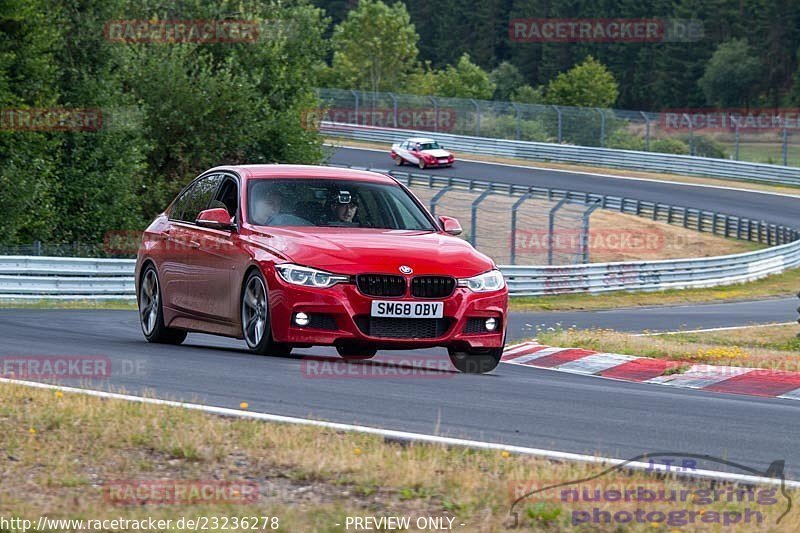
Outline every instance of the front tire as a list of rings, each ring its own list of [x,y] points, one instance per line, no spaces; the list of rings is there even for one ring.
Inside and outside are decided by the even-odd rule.
[[[398,166],[403,166],[404,162],[403,158],[401,156],[397,155],[394,157],[394,161],[397,167]]]
[[[499,363],[503,353],[503,348],[495,348],[478,352],[462,351],[457,351],[452,349],[448,349],[448,353],[452,364],[462,373],[469,373],[482,374],[487,373],[495,369]]]
[[[290,354],[291,346],[274,342],[272,335],[267,296],[266,285],[260,273],[254,270],[248,275],[243,288],[241,300],[241,313],[242,334],[247,345],[251,352],[263,355],[270,355],[285,356]]]
[[[425,161],[421,158],[418,161],[418,167],[422,170],[424,170],[426,167]]]
[[[163,307],[157,271],[153,265],[148,264],[143,273],[140,284],[138,296],[138,304],[141,327],[147,342],[179,345],[184,341],[187,335],[186,331],[166,327],[164,323]]]

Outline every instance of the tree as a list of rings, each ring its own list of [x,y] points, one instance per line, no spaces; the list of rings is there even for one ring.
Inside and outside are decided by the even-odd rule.
[[[706,102],[710,105],[726,107],[741,105],[748,105],[754,97],[762,69],[759,61],[754,55],[746,41],[739,39],[733,39],[718,46],[705,68],[705,72],[698,82],[706,98]]]
[[[5,124],[4,116],[0,121],[0,203],[4,219],[0,227],[0,244],[28,243],[34,240],[47,240],[56,219],[54,203],[57,196],[56,187],[52,174],[57,167],[59,147],[56,133],[15,130],[13,124]],[[57,78],[58,70],[53,60],[53,51],[58,49],[61,37],[60,30],[49,18],[47,0],[10,0],[0,4],[0,108],[7,110],[52,107],[58,100]]]
[[[403,92],[420,95],[430,96],[438,94],[440,82],[440,78],[439,74],[431,65],[429,61],[425,61],[424,63],[420,63],[412,73],[408,75],[402,88]]]
[[[465,53],[461,57],[455,67],[450,64],[440,75],[439,95],[447,97],[490,99],[495,91],[495,85],[491,80],[489,74],[471,61],[469,55]]]
[[[405,5],[399,2],[389,7],[379,0],[361,0],[357,8],[349,12],[346,20],[336,27],[332,38],[333,56],[332,66],[340,81],[339,86],[374,91],[394,91],[403,84],[406,77],[416,66],[418,53],[417,45],[418,37]]]
[[[495,91],[492,99],[506,101],[511,100],[512,95],[525,84],[524,78],[517,67],[507,61],[503,61],[491,72],[490,77],[491,81],[495,84]]]
[[[534,88],[529,85],[523,85],[513,92],[511,96],[511,101],[519,103],[536,104],[541,104],[545,103],[545,98],[541,87]]]
[[[603,64],[589,55],[582,63],[565,72],[561,73],[547,85],[546,92],[548,103],[559,105],[589,107],[611,107],[616,101],[619,94],[618,85],[614,77]]]

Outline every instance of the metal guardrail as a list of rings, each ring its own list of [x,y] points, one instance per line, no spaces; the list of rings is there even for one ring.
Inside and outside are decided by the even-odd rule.
[[[646,291],[726,285],[750,281],[800,266],[800,240],[764,250],[702,259],[647,261],[558,266],[524,266],[500,265],[512,295],[529,296],[584,292],[597,293],[626,290]],[[135,298],[133,275],[135,260],[117,260],[0,256],[0,299],[131,299]]]
[[[429,137],[433,135],[439,143],[454,151],[538,161],[549,161],[634,170],[722,178],[741,181],[751,181],[771,184],[800,185],[800,168],[680,155],[601,148],[549,143],[509,140],[420,131],[327,122],[320,122],[320,133],[330,136],[366,141],[379,142],[388,145],[408,137],[418,136]]]
[[[652,291],[671,289],[696,288],[735,284],[754,280],[800,266],[800,240],[765,250],[703,259],[644,261],[547,267],[504,266],[500,267],[506,279],[511,293],[520,296],[535,296],[584,292],[599,293],[625,290]]]
[[[36,300],[41,299],[133,299],[135,295],[133,274],[136,260],[126,259],[106,259],[18,256],[0,256],[0,299]]]
[[[459,188],[477,193],[490,190],[496,193],[520,197],[527,196],[532,199],[541,199],[552,201],[567,199],[573,202],[588,205],[599,204],[600,208],[616,211],[719,236],[760,243],[772,246],[792,242],[800,239],[800,230],[768,222],[764,220],[756,220],[729,214],[693,208],[580,191],[501,183],[450,176],[442,176],[366,167],[350,166],[346,168],[362,169],[390,174],[410,187],[423,186],[434,188]],[[516,236],[511,235],[512,242]]]

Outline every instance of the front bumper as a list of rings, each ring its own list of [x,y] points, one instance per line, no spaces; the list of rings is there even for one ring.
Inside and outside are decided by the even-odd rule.
[[[404,349],[443,346],[463,350],[470,349],[499,348],[503,346],[507,311],[507,288],[489,293],[475,293],[465,288],[457,288],[453,294],[446,298],[431,300],[411,297],[395,298],[372,297],[362,294],[354,284],[339,284],[327,289],[318,289],[287,284],[276,276],[268,274],[269,300],[273,337],[277,342],[298,345],[323,345],[352,344],[367,345],[385,349]],[[426,327],[427,332],[435,331],[434,336],[418,337],[390,337],[392,328],[374,328],[380,330],[376,336],[368,325],[370,321],[371,302],[377,299],[421,302],[444,301],[444,321],[438,329]],[[472,328],[467,328],[469,318],[481,319],[495,318],[498,323],[495,331],[473,333],[475,321]],[[311,317],[331,317],[324,320],[313,320],[309,326],[300,327],[293,323],[293,316],[299,312],[305,313]],[[401,321],[410,319],[382,319]]]

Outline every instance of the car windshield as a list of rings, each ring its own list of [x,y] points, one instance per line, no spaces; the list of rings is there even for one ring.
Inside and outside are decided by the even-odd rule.
[[[420,143],[420,149],[423,150],[431,150],[440,149],[440,146],[435,142],[430,142],[426,143]]]
[[[404,189],[397,185],[354,180],[302,178],[298,179],[257,179],[250,182],[248,188],[248,220],[251,224],[269,226],[305,226],[369,228],[434,231],[435,227],[421,207]]]

